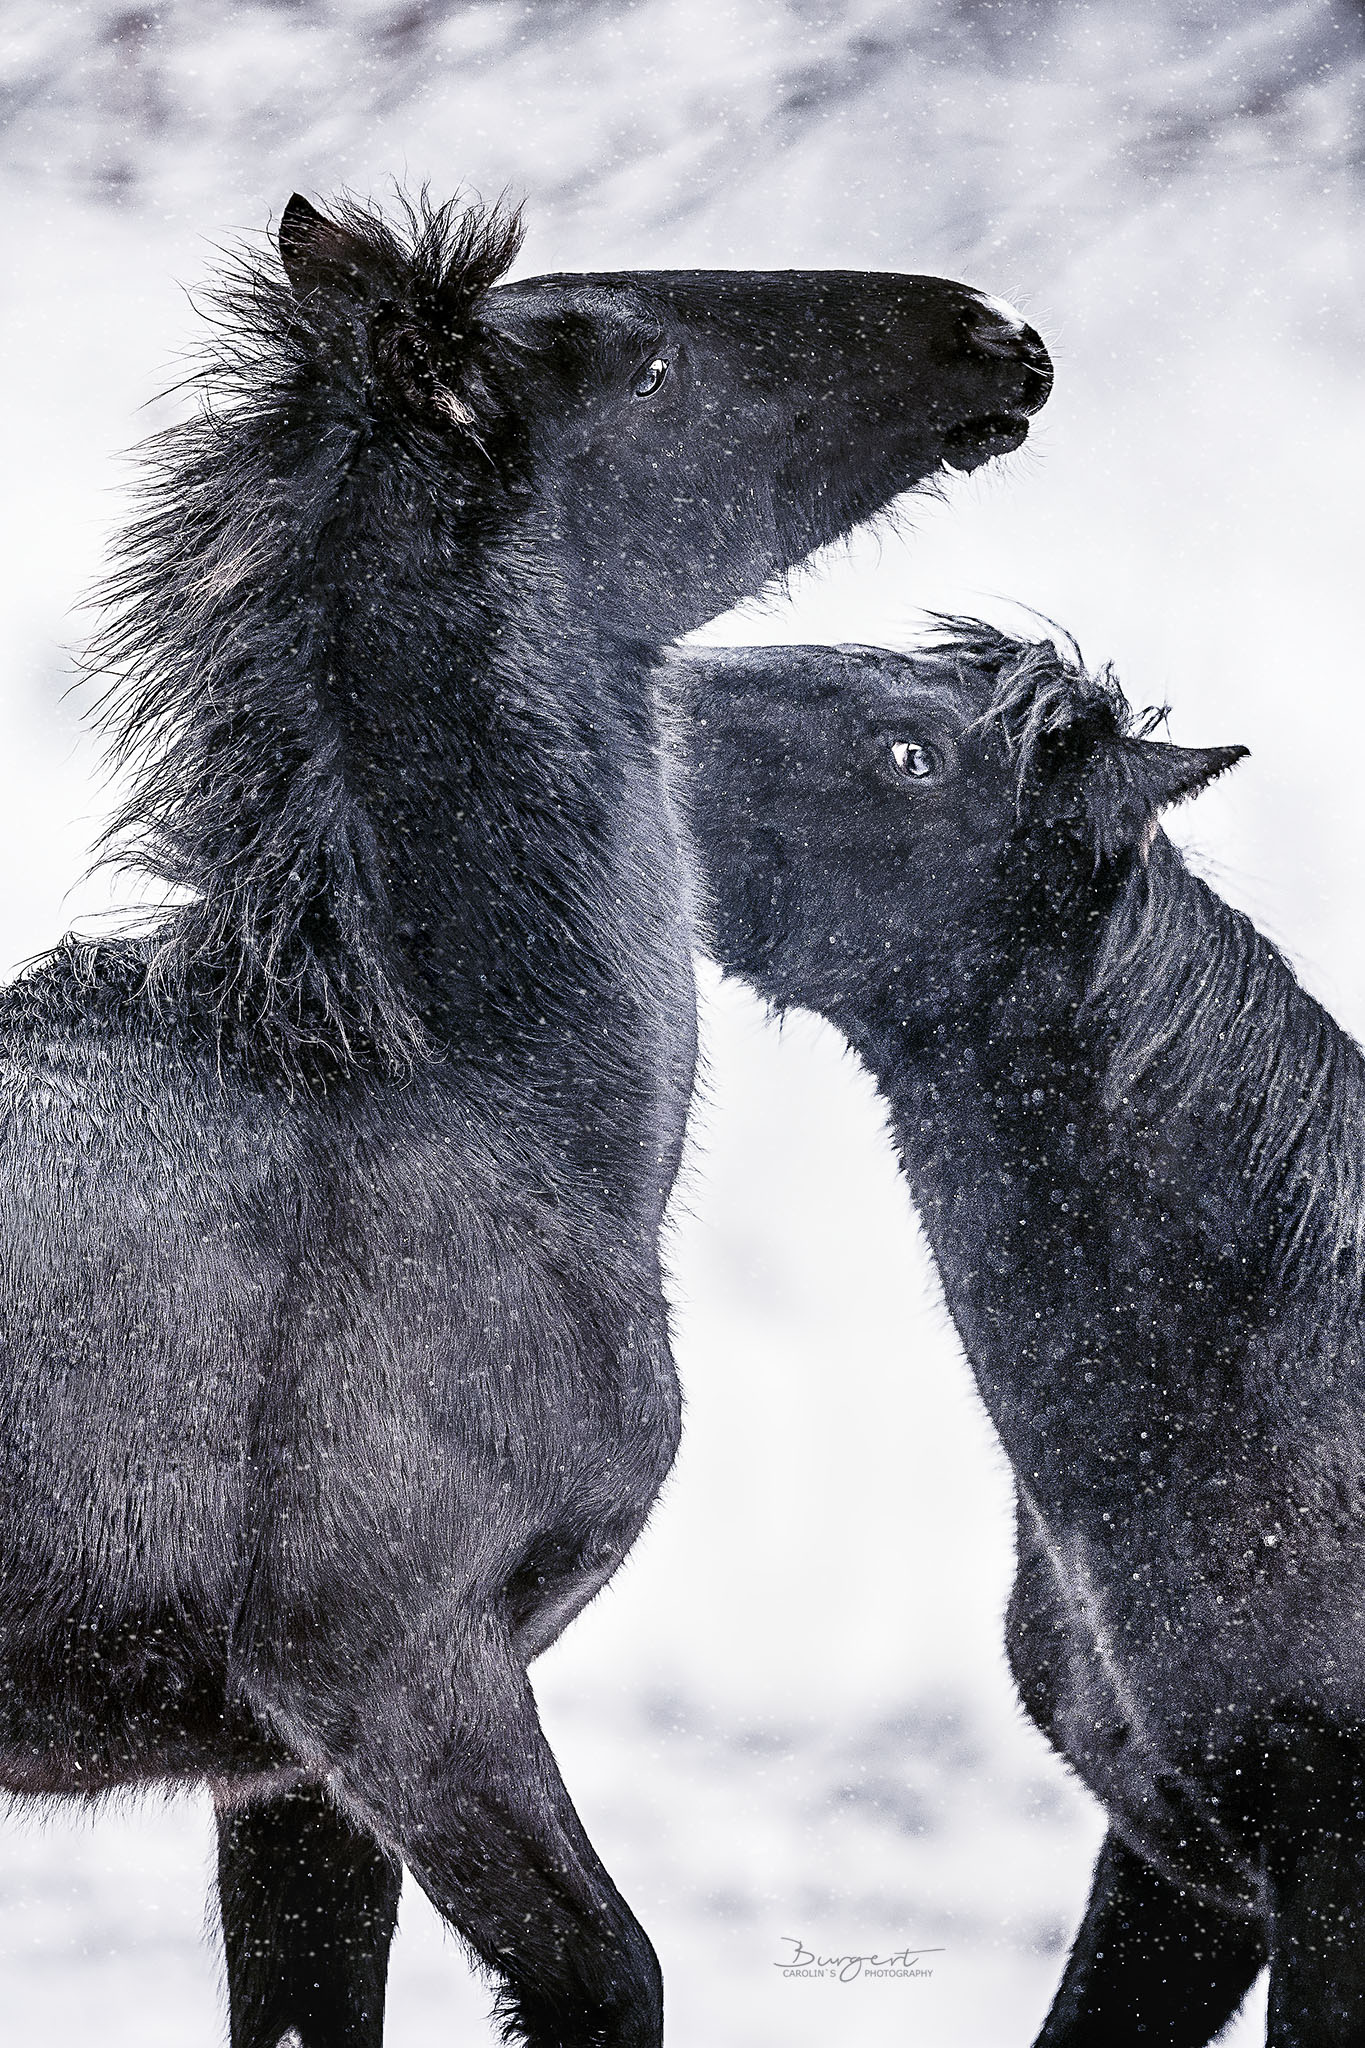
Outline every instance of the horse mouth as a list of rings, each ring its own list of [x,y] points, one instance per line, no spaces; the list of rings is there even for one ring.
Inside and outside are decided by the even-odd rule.
[[[1029,433],[1030,416],[1022,411],[992,413],[968,420],[949,430],[944,437],[942,460],[947,467],[969,474],[989,461],[1019,448]]]

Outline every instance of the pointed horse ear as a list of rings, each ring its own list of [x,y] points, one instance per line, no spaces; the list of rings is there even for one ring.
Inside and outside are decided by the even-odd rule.
[[[1155,834],[1157,820],[1163,809],[1193,796],[1248,754],[1247,747],[1187,748],[1148,739],[1117,738],[1102,747],[1088,778],[1087,805],[1096,829],[1097,852],[1105,859],[1136,845],[1145,857]]]
[[[345,286],[361,269],[358,244],[349,232],[313,207],[301,194],[294,193],[283,210],[278,231],[278,245],[285,272],[296,294],[302,296],[318,288]]]

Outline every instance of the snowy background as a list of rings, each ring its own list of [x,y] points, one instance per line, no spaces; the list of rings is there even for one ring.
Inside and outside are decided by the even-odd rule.
[[[125,488],[118,452],[158,421],[215,241],[267,224],[292,190],[381,192],[393,177],[526,195],[531,228],[522,270],[716,264],[936,270],[1010,297],[1040,326],[1057,358],[1057,393],[1019,457],[912,508],[900,532],[841,550],[780,603],[723,621],[711,638],[898,638],[924,605],[1008,616],[1016,597],[1067,623],[1142,703],[1170,698],[1176,739],[1250,744],[1252,760],[1177,821],[1207,873],[1263,923],[1348,1026],[1365,1030],[1359,487],[1365,452],[1361,17],[1308,0],[1075,0],[542,0],[538,5],[299,0],[235,7],[181,0],[152,9],[7,0],[2,29],[5,405],[0,678],[0,960],[17,964],[102,900],[78,875],[110,800],[66,689],[86,589]],[[688,1441],[656,1521],[619,1580],[536,1671],[546,1724],[594,1839],[662,1951],[674,2048],[968,2048],[1030,2039],[1082,1902],[1099,1821],[1014,1708],[998,1645],[1010,1560],[1007,1481],[946,1323],[868,1084],[830,1032],[798,1018],[779,1033],[746,996],[706,983],[707,1082],[672,1248]],[[211,1824],[190,1799],[6,1827],[0,1838],[0,2004],[14,2039],[188,2048],[222,2039],[216,1951],[203,1935]],[[389,2037],[403,2048],[488,2040],[486,1994],[418,1896],[406,1895],[395,1957]],[[785,1936],[822,1951],[935,1947],[932,1978],[837,1985],[784,1979]]]

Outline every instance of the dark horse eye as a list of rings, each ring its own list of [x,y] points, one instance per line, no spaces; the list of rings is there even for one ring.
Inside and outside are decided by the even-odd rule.
[[[906,780],[921,780],[932,776],[937,772],[939,765],[938,759],[932,750],[914,742],[901,740],[892,743],[890,749],[891,760],[895,773]]]
[[[634,397],[645,398],[651,396],[661,388],[668,374],[669,364],[667,360],[661,357],[654,357],[636,376],[632,389]]]

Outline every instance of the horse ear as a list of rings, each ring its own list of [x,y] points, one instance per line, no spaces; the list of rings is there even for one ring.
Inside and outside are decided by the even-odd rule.
[[[285,272],[296,294],[303,296],[320,287],[344,285],[356,276],[360,269],[358,244],[348,231],[318,211],[301,194],[293,194],[284,209],[278,231],[278,244]]]
[[[1136,845],[1146,854],[1161,811],[1194,795],[1248,754],[1247,747],[1187,748],[1148,739],[1116,738],[1101,747],[1092,763],[1087,790],[1087,805],[1096,828],[1097,850],[1106,858]]]

